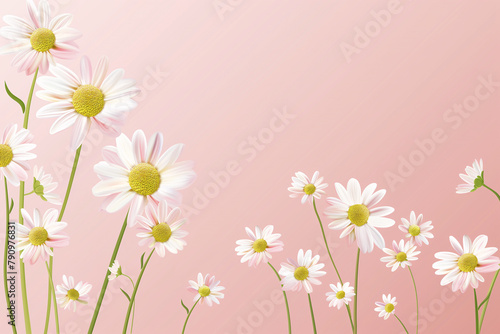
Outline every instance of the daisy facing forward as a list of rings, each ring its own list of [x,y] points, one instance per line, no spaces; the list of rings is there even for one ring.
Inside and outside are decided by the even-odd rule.
[[[63,283],[56,286],[56,293],[57,301],[65,310],[69,307],[73,306],[73,311],[76,311],[76,302],[83,304],[88,304],[89,298],[88,294],[92,288],[91,284],[80,281],[75,285],[74,279],[72,276],[66,277],[66,275],[63,275]]]
[[[287,189],[291,192],[290,197],[294,198],[302,196],[301,202],[302,204],[307,201],[311,202],[313,198],[320,199],[322,194],[326,194],[324,190],[328,185],[327,183],[323,183],[323,177],[319,177],[319,173],[320,172],[316,171],[310,180],[303,172],[296,172],[294,177],[292,177],[292,186]]]
[[[459,174],[460,178],[467,183],[458,185],[456,189],[456,193],[461,194],[472,192],[484,185],[484,175],[483,162],[481,158],[478,163],[477,159],[473,161],[472,167],[467,166],[465,170],[466,174]]]
[[[385,242],[381,234],[376,228],[386,228],[395,225],[395,220],[385,217],[395,210],[391,207],[387,206],[375,207],[385,195],[386,191],[383,189],[375,192],[376,186],[375,182],[369,185],[362,192],[359,182],[352,177],[348,182],[346,190],[340,183],[335,183],[335,187],[339,198],[330,197],[326,200],[331,206],[325,210],[325,214],[334,221],[329,224],[329,228],[335,230],[343,230],[339,238],[348,236],[351,243],[357,240],[358,246],[363,253],[371,252],[374,248],[374,244],[381,249],[385,247]]]
[[[348,305],[352,300],[355,295],[353,286],[352,288],[348,282],[344,283],[343,286],[340,282],[336,284],[338,285],[330,284],[330,287],[333,292],[327,292],[326,295],[327,296],[326,300],[329,301],[329,307],[336,307],[340,310],[343,305]]]
[[[30,168],[26,161],[36,158],[36,154],[29,152],[37,146],[32,143],[33,137],[27,129],[18,129],[17,124],[11,124],[5,129],[0,142],[0,171],[13,186],[19,186],[20,181],[25,181],[29,178],[27,172]]]
[[[42,198],[43,200],[56,205],[62,205],[61,200],[59,195],[54,192],[58,186],[58,182],[53,182],[53,177],[49,174],[45,173],[43,167],[34,166],[33,170],[34,180],[33,188],[33,192]]]
[[[385,248],[384,247],[383,251],[390,256],[381,257],[381,262],[387,262],[386,267],[392,268],[392,272],[396,271],[400,267],[404,268],[407,266],[412,266],[410,261],[414,261],[418,260],[417,255],[421,253],[420,251],[416,251],[417,246],[412,244],[411,240],[406,242],[404,240],[400,240],[399,244],[394,240],[392,244],[393,249]]]
[[[261,231],[260,227],[255,227],[255,233],[248,227],[245,228],[246,232],[250,239],[243,239],[236,241],[237,246],[235,249],[238,256],[242,256],[241,263],[244,263],[248,261],[248,265],[256,267],[258,265],[262,262],[268,262],[272,257],[271,253],[282,251],[284,246],[283,242],[279,240],[282,234],[273,234],[274,225],[268,225]]]
[[[209,306],[213,306],[213,303],[220,304],[219,299],[223,299],[224,295],[221,291],[225,290],[225,288],[219,285],[220,281],[216,281],[214,276],[208,275],[203,276],[200,272],[197,277],[197,281],[190,280],[188,290],[196,293],[196,294],[193,300],[195,302],[205,303]]]
[[[432,267],[436,270],[436,275],[445,275],[441,281],[442,286],[452,283],[452,289],[454,292],[460,290],[464,294],[469,285],[476,289],[479,283],[484,281],[482,273],[494,272],[499,269],[500,259],[493,255],[498,249],[494,247],[486,247],[488,240],[487,235],[480,235],[472,242],[468,236],[463,236],[463,247],[454,237],[450,236],[450,242],[456,253],[452,252],[439,252],[434,255],[439,261],[435,262]]]
[[[324,267],[324,263],[319,263],[320,258],[319,255],[312,257],[312,251],[308,249],[305,253],[301,248],[298,253],[297,262],[293,259],[288,258],[288,263],[281,263],[281,267],[279,273],[282,277],[283,290],[288,291],[300,291],[303,287],[308,294],[313,292],[312,284],[319,285],[322,283],[316,278],[326,275],[326,272],[320,270]]]
[[[423,222],[423,215],[421,214],[417,217],[413,210],[410,215],[410,221],[404,218],[400,218],[403,224],[398,226],[400,230],[406,233],[405,237],[410,238],[412,242],[416,243],[419,247],[423,243],[427,245],[429,244],[429,239],[434,238],[434,235],[430,231],[434,228],[432,225],[432,221]]]

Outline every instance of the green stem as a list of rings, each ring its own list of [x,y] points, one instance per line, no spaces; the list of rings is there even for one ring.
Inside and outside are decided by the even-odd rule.
[[[48,286],[48,295],[47,304],[46,317],[45,321],[44,334],[47,334],[48,332],[49,325],[50,319],[50,315],[52,304],[52,285],[49,279]]]
[[[494,286],[498,276],[499,276],[500,270],[498,270],[495,274],[495,275],[490,286],[490,288],[486,298],[484,300],[479,306],[478,309],[479,310],[484,303],[484,308],[483,308],[480,320],[479,327],[480,331],[482,328],[482,326],[484,319],[486,311],[492,292]]]
[[[6,227],[5,236],[4,259],[4,265],[3,269],[4,283],[5,294],[7,306],[10,310],[11,305],[8,290],[7,271],[8,273],[7,266],[8,253],[9,233],[10,211],[9,197],[8,190],[7,180],[4,176],[5,189],[6,205]],[[17,330],[15,324],[15,317],[12,327],[13,333],[17,334]]]
[[[483,184],[483,186],[495,194],[499,201],[500,201],[500,196],[496,191],[489,187],[485,184]]]
[[[186,327],[189,319],[195,307],[201,299],[201,296],[195,303],[188,313],[188,314],[183,327],[182,334],[186,333],[185,332]]]
[[[31,106],[32,99],[34,91],[35,85],[37,78],[39,69],[37,67],[37,69],[34,75],[27,102],[26,107],[24,114],[23,128],[27,129],[28,127],[29,117]]]
[[[406,332],[407,333],[409,333],[406,327],[400,319],[395,313],[394,315],[395,317],[400,323]]]
[[[289,334],[291,334],[292,333],[291,320],[290,314],[288,301],[287,296],[285,291],[283,291],[284,298],[286,306],[288,323],[288,330]],[[270,262],[268,262],[268,264],[272,269],[278,278],[281,283],[281,278],[278,272]]]
[[[317,332],[315,320],[312,304],[311,298],[309,293],[308,292],[308,297],[310,309],[312,322],[314,334],[317,334]]]
[[[149,255],[141,270],[141,271],[137,279],[137,282],[134,287],[134,290],[131,297],[124,324],[122,334],[126,334],[131,311],[132,307],[135,302],[135,298],[143,275],[149,261],[155,250],[153,249]]]
[[[135,302],[134,302],[132,314],[131,327],[130,333],[134,332],[133,331],[133,329],[135,314]],[[133,289],[135,286],[135,284],[131,277],[127,275],[123,274],[122,275],[126,277],[131,281]]]
[[[358,281],[360,253],[360,248],[358,248],[355,272],[355,277],[354,294],[355,292],[354,299],[354,313],[353,317],[354,321],[354,334],[357,334],[358,329],[357,320],[357,310],[358,302],[357,304],[358,290]]]
[[[60,333],[59,324],[58,312],[57,303],[55,292],[55,289],[53,283],[52,272],[47,262],[46,261],[46,266],[48,273],[49,278],[49,282],[51,289],[50,288],[53,297],[54,299],[54,313],[56,325],[56,333],[58,334]]]
[[[128,212],[123,224],[114,249],[106,274],[96,306],[89,328],[88,334],[94,333],[93,332],[95,325],[100,309],[104,296],[106,290],[109,282],[108,275],[110,274],[109,269],[113,264],[115,260],[124,234],[127,227]]]
[[[416,302],[417,319],[416,328],[416,334],[418,334],[419,317],[419,313],[418,298],[417,288],[413,274],[410,266],[408,266],[409,271],[413,282],[415,292]]]
[[[348,315],[350,319],[351,327],[354,334],[355,328],[352,320],[352,316],[351,311],[349,305],[346,305],[346,308]]]
[[[31,195],[32,194],[36,192],[34,190],[29,193],[26,193],[25,196]]]
[[[474,289],[474,293],[475,311],[475,320],[476,334],[478,334],[480,333],[479,324],[478,309],[478,305],[476,289]]]

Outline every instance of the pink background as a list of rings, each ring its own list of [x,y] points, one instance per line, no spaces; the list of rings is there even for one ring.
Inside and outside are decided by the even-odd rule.
[[[443,286],[431,267],[436,251],[451,250],[447,236],[488,234],[491,246],[500,246],[498,230],[499,201],[484,188],[471,195],[455,195],[458,176],[476,158],[484,158],[486,183],[500,191],[500,157],[491,140],[498,136],[500,85],[478,89],[489,97],[476,98],[480,77],[500,83],[498,35],[500,7],[499,1],[403,1],[392,9],[389,1],[267,1],[221,0],[228,10],[218,14],[212,1],[51,0],[55,13],[74,13],[73,26],[84,33],[78,44],[94,63],[103,55],[109,56],[111,69],[121,67],[143,88],[138,108],[132,112],[123,133],[130,135],[139,127],[149,135],[161,130],[168,144],[186,143],[182,159],[196,161],[197,182],[184,193],[184,209],[189,218],[187,248],[176,256],[152,257],[138,294],[135,327],[137,333],[180,333],[185,318],[180,299],[191,305],[193,296],[185,288],[198,272],[215,274],[227,291],[221,306],[196,308],[188,326],[187,333],[286,333],[285,305],[271,302],[280,284],[266,265],[254,269],[240,263],[234,251],[236,239],[245,238],[244,226],[274,224],[286,247],[272,259],[275,266],[304,247],[320,254],[328,273],[312,294],[319,333],[333,332],[348,333],[350,329],[345,311],[329,308],[324,298],[329,284],[338,281],[326,255],[312,207],[287,196],[292,173],[320,171],[330,185],[328,195],[335,196],[333,184],[356,176],[364,187],[372,181],[389,190],[382,204],[394,206],[397,224],[413,210],[434,222],[436,238],[425,248],[413,268],[420,291],[421,333],[472,332],[474,327],[472,290],[456,295]],[[102,199],[93,197],[91,187],[99,181],[91,167],[101,160],[101,148],[115,141],[94,131],[86,143],[66,215],[71,246],[56,252],[54,278],[57,284],[64,273],[93,284],[90,306],[79,306],[76,313],[60,310],[62,334],[86,333],[91,316],[125,210],[112,215],[99,210]],[[372,309],[384,292],[398,297],[397,313],[414,333],[415,300],[409,274],[404,269],[393,273],[380,262],[381,249],[361,258],[360,281],[359,333],[402,333],[396,319],[382,321]],[[37,120],[33,113],[45,103],[35,97],[30,125],[37,142],[38,164],[43,164],[60,183],[59,192],[64,192],[72,161],[69,145],[70,131],[51,136],[47,133],[53,120]],[[121,278],[111,283],[94,333],[120,333],[127,304],[118,287],[131,291],[128,281]],[[42,263],[27,267],[33,331],[40,334],[45,317],[46,271]],[[326,231],[344,280],[354,281],[355,247],[338,238],[339,231]],[[138,277],[140,255],[147,249],[139,247],[135,231],[127,230],[118,258],[127,274]],[[294,333],[312,333],[306,293],[289,293]],[[10,68],[11,56],[0,57],[0,71],[14,92],[25,99],[31,79]],[[500,323],[500,287],[495,288],[482,333],[493,333]],[[1,129],[9,122],[22,122],[17,105],[1,93]],[[1,13],[27,17],[24,1],[3,1]],[[217,186],[213,180],[232,160],[239,163],[238,171]],[[387,244],[403,236],[396,226],[382,231]],[[390,19],[378,24],[372,12],[387,11],[393,9]],[[275,111],[294,115],[285,124],[275,120]],[[481,299],[486,295],[493,274],[477,289]],[[348,44],[359,51],[347,58],[340,49]],[[44,207],[38,198],[28,198],[26,208]],[[459,104],[467,104],[464,116],[448,110]],[[369,37],[355,39],[358,29],[371,29]],[[78,61],[68,61],[63,64],[78,71]],[[258,150],[252,146],[250,137],[258,137]],[[18,307],[18,323],[22,329],[22,309]],[[322,212],[326,205],[324,198],[317,204]],[[388,175],[400,177],[394,183],[388,182]],[[262,312],[255,303],[270,307]],[[3,319],[1,333],[8,330]]]

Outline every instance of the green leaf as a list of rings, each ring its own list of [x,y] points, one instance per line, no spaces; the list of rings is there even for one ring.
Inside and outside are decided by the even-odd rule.
[[[141,257],[141,269],[142,269],[144,264],[144,260],[145,252],[144,252]]]
[[[9,214],[13,211],[14,205],[14,201],[11,197],[11,203],[9,209]]]
[[[129,301],[130,303],[131,298],[130,297],[124,290],[120,288],[120,289],[127,298]]]
[[[189,314],[189,310],[188,307],[186,307],[181,298],[181,304],[188,314]]]
[[[9,89],[6,82],[4,82],[5,84],[5,89],[10,98],[12,99],[19,104],[21,108],[23,113],[25,112],[25,106],[24,102],[12,93]]]

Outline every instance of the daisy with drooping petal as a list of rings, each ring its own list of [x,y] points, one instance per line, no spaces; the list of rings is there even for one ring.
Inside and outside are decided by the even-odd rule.
[[[53,181],[51,174],[45,174],[43,167],[39,167],[35,165],[33,169],[34,181],[33,188],[33,192],[39,196],[44,200],[57,205],[62,205],[61,200],[59,195],[54,193],[54,192],[58,185],[58,183]]]
[[[396,298],[397,297],[391,297],[391,293],[387,295],[383,294],[383,302],[375,302],[376,306],[377,306],[374,311],[379,312],[379,317],[384,317],[384,321],[388,319],[390,315],[395,313],[395,306],[397,305]]]
[[[55,58],[64,59],[70,59],[77,55],[79,50],[74,41],[80,37],[81,33],[75,29],[69,27],[73,17],[69,14],[62,14],[55,17],[51,18],[49,3],[45,0],[40,1],[37,8],[32,0],[27,0],[28,11],[30,18],[30,22],[18,17],[11,15],[4,16],[3,19],[8,25],[0,28],[0,36],[1,36],[13,42],[0,48],[0,54],[17,53],[12,61],[12,65],[20,71],[25,71],[27,75],[34,73],[38,67],[41,74],[46,74],[49,64],[55,65]]]
[[[424,215],[420,214],[417,219],[415,212],[413,210],[410,215],[410,221],[404,218],[400,218],[403,224],[398,226],[401,231],[406,232],[405,237],[410,238],[412,242],[416,243],[419,247],[423,243],[427,245],[429,244],[428,239],[434,238],[434,235],[430,231],[434,228],[432,225],[432,221],[423,222],[423,216]]]
[[[326,300],[329,301],[329,307],[336,307],[340,310],[343,305],[348,305],[352,300],[355,295],[353,286],[352,288],[348,282],[344,283],[343,286],[340,282],[336,284],[338,285],[330,284],[330,287],[333,292],[327,292],[326,295],[327,296]]]
[[[0,172],[6,177],[10,184],[18,187],[21,181],[25,181],[29,178],[27,172],[30,168],[27,161],[36,158],[36,154],[29,152],[37,146],[32,143],[33,137],[31,133],[26,129],[18,129],[17,124],[11,124],[5,129],[0,142]]]
[[[464,294],[469,285],[476,289],[479,283],[484,281],[482,273],[494,272],[499,270],[500,259],[492,255],[499,250],[495,247],[486,247],[488,239],[487,235],[480,235],[472,242],[468,236],[463,236],[463,247],[454,237],[450,236],[450,242],[456,253],[452,252],[439,252],[434,255],[439,261],[435,262],[432,267],[436,270],[436,275],[445,275],[441,281],[442,286],[452,283],[452,291],[460,290]]]
[[[54,134],[75,125],[71,143],[71,149],[76,150],[83,142],[90,129],[91,125],[95,124],[104,133],[117,137],[121,132],[120,128],[124,124],[126,114],[138,105],[132,98],[140,91],[135,86],[135,80],[123,78],[125,71],[121,69],[116,69],[107,76],[108,61],[105,57],[101,58],[94,73],[88,57],[81,57],[81,78],[67,68],[61,65],[51,67],[50,71],[55,77],[44,76],[38,79],[37,83],[43,90],[37,92],[37,96],[43,100],[51,102],[37,111],[37,118],[57,118],[51,127],[50,133]]]
[[[313,291],[312,284],[319,285],[322,283],[317,279],[320,277],[326,275],[326,272],[320,270],[324,267],[324,263],[319,263],[320,258],[319,255],[312,257],[312,251],[308,249],[305,253],[301,248],[298,253],[298,257],[297,261],[290,258],[287,259],[288,263],[281,263],[281,267],[279,273],[282,277],[283,290],[288,291],[300,291],[303,287],[308,294],[309,294]]]
[[[258,227],[255,228],[255,233],[248,227],[245,228],[246,232],[250,239],[244,239],[236,241],[237,246],[235,250],[238,256],[242,256],[241,263],[244,263],[248,261],[249,266],[256,266],[262,262],[268,262],[272,257],[271,253],[282,251],[284,246],[283,242],[279,240],[282,234],[273,234],[274,225],[268,225],[262,230]]]
[[[395,225],[395,220],[385,217],[395,210],[391,207],[387,206],[375,207],[385,195],[386,189],[375,191],[377,185],[373,183],[369,185],[361,192],[361,188],[359,182],[352,177],[348,182],[346,190],[340,183],[335,183],[335,187],[339,198],[330,197],[326,200],[331,206],[325,210],[325,214],[334,221],[329,224],[329,228],[335,230],[343,230],[339,238],[348,236],[351,243],[357,240],[358,246],[363,253],[371,252],[375,245],[381,249],[385,247],[385,243],[384,239],[377,228],[386,228]]]
[[[220,304],[219,299],[223,299],[224,295],[221,291],[225,290],[225,288],[219,285],[221,281],[216,281],[214,276],[208,275],[203,276],[200,272],[197,277],[197,281],[190,280],[188,290],[197,293],[192,301],[196,302],[199,300],[202,305],[205,301],[208,306],[212,306],[214,304]]]
[[[393,249],[385,248],[384,247],[383,251],[390,256],[381,257],[381,262],[387,262],[386,267],[392,267],[393,272],[400,267],[404,268],[411,265],[410,261],[414,261],[418,260],[417,255],[421,253],[420,251],[416,251],[417,246],[413,245],[411,241],[405,242],[404,240],[400,240],[399,244],[395,241],[392,242]]]
[[[323,183],[323,177],[319,177],[319,173],[320,172],[316,171],[310,180],[303,172],[296,172],[294,177],[292,177],[292,186],[287,189],[291,192],[290,197],[294,198],[302,196],[301,202],[302,204],[307,201],[311,202],[313,198],[320,199],[322,194],[326,194],[324,190],[328,185],[327,183]]]
[[[180,205],[181,197],[178,191],[187,187],[194,181],[196,175],[192,169],[193,163],[189,161],[176,162],[183,148],[183,144],[176,144],[162,154],[163,138],[161,133],[154,134],[149,140],[149,145],[142,130],[136,130],[131,141],[124,133],[116,139],[116,146],[108,146],[103,148],[103,156],[105,160],[95,165],[94,170],[101,180],[92,190],[94,195],[100,197],[107,197],[103,205],[107,212],[116,212],[131,202],[128,221],[129,226],[134,226],[137,216],[142,214],[147,204],[152,203],[156,204],[165,199],[171,207]]]
[[[466,174],[459,174],[460,178],[467,183],[458,185],[456,189],[456,193],[461,194],[472,192],[484,185],[484,175],[483,162],[481,158],[478,163],[477,159],[473,162],[472,167],[467,166],[465,170]]]
[[[56,286],[56,292],[57,302],[65,309],[73,305],[73,311],[76,311],[76,302],[83,304],[88,304],[89,298],[88,294],[92,288],[91,284],[80,281],[75,285],[74,279],[72,276],[66,277],[66,275],[63,275],[63,283]]]
[[[16,222],[17,233],[18,233],[16,249],[22,252],[20,256],[23,262],[33,264],[40,258],[44,261],[48,260],[49,256],[53,256],[52,248],[66,247],[69,243],[69,237],[60,233],[67,225],[67,223],[57,221],[58,215],[58,210],[52,209],[47,210],[42,218],[38,209],[34,209],[33,219],[25,209],[21,209],[21,213],[25,223],[24,226]]]
[[[110,280],[110,281],[115,279],[123,274],[121,266],[117,260],[115,260],[112,265],[112,266],[108,268],[110,272],[110,275],[108,275],[108,280]]]
[[[145,211],[146,215],[137,217],[137,221],[139,225],[137,236],[143,239],[139,243],[140,246],[148,244],[150,248],[155,248],[156,253],[161,257],[165,256],[166,250],[176,255],[187,243],[183,238],[187,236],[188,232],[180,229],[187,220],[180,217],[182,211],[178,208],[169,211],[168,205],[166,201],[162,200],[158,205],[151,203],[147,206]]]

